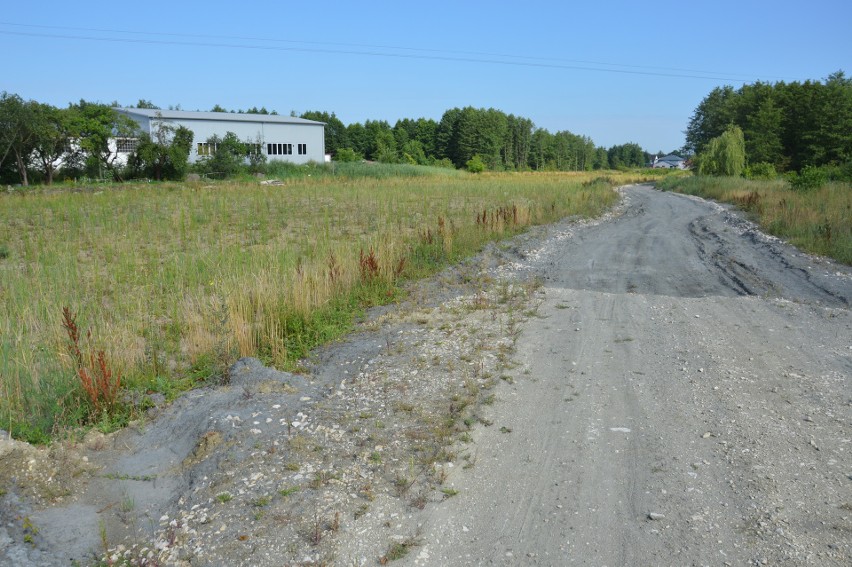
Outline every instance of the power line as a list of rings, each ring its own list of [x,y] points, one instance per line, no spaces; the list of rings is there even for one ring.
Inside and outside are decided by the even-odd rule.
[[[645,69],[650,70],[689,73],[686,78],[697,78],[693,75],[720,75],[729,78],[740,77],[751,80],[753,75],[672,67],[641,65],[572,59],[486,52],[372,44],[310,41],[263,37],[198,34],[140,31],[105,28],[95,28],[25,24],[10,22],[0,22],[0,25],[42,29],[124,34],[186,38],[266,42],[354,48],[379,49],[427,53],[439,53],[453,55],[466,55],[470,56],[526,60],[532,62],[538,61],[562,64],[572,64],[618,67],[639,70]],[[392,54],[384,54],[341,51],[345,53],[392,56]],[[120,41],[122,38],[105,38],[103,40]],[[192,41],[181,44],[193,45]],[[786,79],[783,77],[771,77],[769,78]],[[209,44],[198,44],[203,47]],[[604,71],[608,69],[593,69]],[[715,79],[720,77],[705,77]],[[67,36],[54,36],[64,38]],[[84,39],[96,39],[88,37]],[[44,37],[55,37],[48,35]]]
[[[602,68],[591,63],[587,65],[572,65],[554,62],[548,63],[542,61],[567,61],[541,58],[526,58],[531,61],[516,61],[483,57],[457,57],[410,53],[398,53],[375,51],[310,47],[294,47],[213,42],[183,41],[136,38],[107,37],[73,34],[54,34],[0,30],[0,34],[29,37],[34,37],[102,42],[153,45],[168,45],[190,47],[209,47],[256,50],[348,55],[470,63],[480,63],[509,66],[602,72],[649,76],[742,82],[746,80],[729,76],[716,76],[709,74],[689,74],[682,72],[672,72],[644,71],[638,66],[634,69]],[[171,34],[159,34],[180,37],[212,37]],[[311,43],[289,40],[257,40],[300,43]],[[334,44],[313,42],[314,45],[352,45],[350,44]],[[494,54],[489,57],[511,57],[525,59],[521,56],[502,56]],[[110,32],[122,33],[144,34],[144,32]],[[418,51],[413,48],[388,48]],[[619,64],[599,63],[595,64],[615,66]],[[445,53],[466,53],[447,51],[434,50]],[[690,73],[704,73],[699,70]],[[382,49],[375,45],[372,49]]]

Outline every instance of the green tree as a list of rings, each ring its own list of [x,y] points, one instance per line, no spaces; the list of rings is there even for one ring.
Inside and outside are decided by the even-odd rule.
[[[142,175],[158,180],[168,179],[179,180],[183,178],[188,167],[188,159],[192,146],[194,135],[192,131],[183,126],[177,127],[158,119],[152,125],[152,136],[145,132],[140,135],[136,151],[128,158],[128,165],[134,175]]]
[[[507,116],[499,110],[467,107],[462,109],[454,129],[456,155],[451,157],[457,167],[464,167],[467,161],[475,155],[479,155],[489,169],[498,169],[501,164],[500,151],[503,146],[508,126]]]
[[[742,130],[737,126],[731,125],[723,134],[710,140],[704,151],[696,156],[699,175],[732,176],[740,176],[745,166],[745,143]]]
[[[429,160],[426,155],[421,142],[417,140],[408,140],[402,147],[402,156],[405,161],[412,164],[425,165],[429,163]]]
[[[362,156],[366,156],[369,145],[367,131],[363,124],[357,123],[353,123],[347,126],[346,135],[351,148],[358,154]]]
[[[550,169],[555,169],[555,162],[553,149],[554,141],[553,135],[545,129],[539,128],[534,131],[531,137],[531,142],[529,164],[532,169],[540,171]]]
[[[610,169],[607,150],[603,147],[599,147],[594,150],[593,165],[593,169],[597,170],[606,169]]]
[[[506,117],[507,127],[502,150],[501,150],[503,165],[509,169],[519,170],[526,169],[528,165],[534,127],[532,121],[526,118],[515,116],[511,114]]]
[[[160,110],[160,107],[156,105],[150,101],[145,99],[139,99],[135,108],[142,109]]]
[[[456,108],[446,110],[436,127],[435,138],[435,156],[439,159],[448,159],[458,166],[457,158],[458,154],[457,144],[458,140],[456,129],[463,110]]]
[[[365,155],[370,159],[387,163],[392,163],[398,161],[396,141],[390,126],[387,121],[371,121],[369,120],[364,123],[366,147]]]
[[[685,148],[687,152],[695,154],[703,152],[710,140],[719,136],[724,132],[728,125],[735,122],[737,111],[737,94],[731,86],[725,86],[716,88],[701,101],[689,121],[686,132],[686,143]]]
[[[111,106],[81,100],[79,104],[70,106],[69,111],[73,128],[78,137],[79,148],[83,153],[87,173],[92,176],[100,177],[108,175],[117,180],[121,178],[119,169],[115,166],[118,152],[111,140],[115,138],[137,138],[139,134],[139,128],[136,122],[125,115],[117,113]]]
[[[697,107],[688,125],[686,150],[701,154],[711,140],[720,136],[728,124],[734,124],[743,129],[748,163],[769,163],[780,170],[789,169],[799,171],[806,166],[839,165],[852,160],[852,90],[852,83],[841,70],[827,78],[824,82],[814,81],[769,84],[760,82],[744,85],[736,91],[730,86],[714,89]]]
[[[609,166],[614,169],[623,168],[640,167],[644,167],[646,160],[644,150],[637,143],[628,143],[626,144],[613,146],[607,151]]]
[[[0,145],[0,166],[10,157],[13,161],[18,175],[22,185],[26,186],[29,182],[27,174],[31,154],[34,148],[35,131],[33,127],[35,118],[35,110],[37,103],[23,101],[18,95],[10,95],[4,92],[0,96]]]
[[[210,155],[202,159],[199,163],[199,168],[204,172],[217,174],[227,177],[235,175],[243,170],[247,152],[245,144],[239,139],[235,133],[229,131],[222,137],[214,136],[207,139],[207,143],[211,149]]]
[[[32,116],[33,120],[31,127],[34,135],[32,155],[44,176],[46,184],[52,184],[56,170],[63,163],[70,163],[73,159],[74,149],[72,144],[75,134],[71,113],[65,109],[60,109],[46,104],[36,103],[32,107],[33,112]]]

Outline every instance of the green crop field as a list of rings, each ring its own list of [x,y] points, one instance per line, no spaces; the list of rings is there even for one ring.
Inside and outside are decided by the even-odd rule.
[[[171,396],[215,376],[240,356],[256,356],[280,368],[294,369],[311,348],[345,334],[363,308],[397,299],[400,280],[423,277],[482,248],[483,243],[570,215],[595,216],[618,200],[612,186],[630,181],[629,174],[541,173],[471,175],[454,170],[351,164],[342,170],[316,169],[314,174],[286,177],[281,185],[263,185],[256,181],[140,184],[13,191],[0,195],[0,426],[17,436],[41,443],[78,425],[121,426],[135,412],[107,382],[124,392],[159,392]]]

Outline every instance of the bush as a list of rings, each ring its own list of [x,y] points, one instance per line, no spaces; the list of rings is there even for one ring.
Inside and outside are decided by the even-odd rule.
[[[435,167],[451,169],[456,168],[452,161],[448,158],[436,159],[433,158],[429,165]]]
[[[810,166],[806,166],[800,173],[792,172],[787,175],[787,179],[793,189],[797,191],[808,191],[820,188],[828,181],[828,177],[825,171],[821,168]]]
[[[820,168],[825,174],[828,181],[843,182],[852,182],[852,160],[841,165],[836,165],[834,164],[821,166]]]
[[[774,165],[765,162],[761,162],[746,167],[743,174],[748,179],[775,179],[778,175]]]
[[[480,173],[484,171],[486,167],[481,157],[477,154],[467,161],[466,164],[467,169],[472,173]]]
[[[347,163],[348,162],[353,162],[360,161],[364,158],[354,150],[350,148],[339,148],[334,157],[335,161]]]
[[[246,146],[233,132],[228,131],[222,139],[215,135],[206,141],[211,150],[211,154],[196,163],[196,169],[202,173],[216,175],[226,178],[241,173],[246,169],[245,165],[247,153]]]

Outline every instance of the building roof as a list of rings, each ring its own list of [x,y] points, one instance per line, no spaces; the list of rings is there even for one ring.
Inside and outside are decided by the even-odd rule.
[[[672,162],[676,163],[677,162],[681,162],[685,161],[683,157],[682,159],[681,157],[674,154],[670,154],[668,155],[658,159],[658,161]]]
[[[207,112],[128,108],[119,108],[115,110],[131,115],[144,116],[142,117],[182,120],[197,120],[222,121],[272,123],[287,124],[318,125],[324,125],[325,123],[296,117],[266,114],[254,114],[223,112]]]

